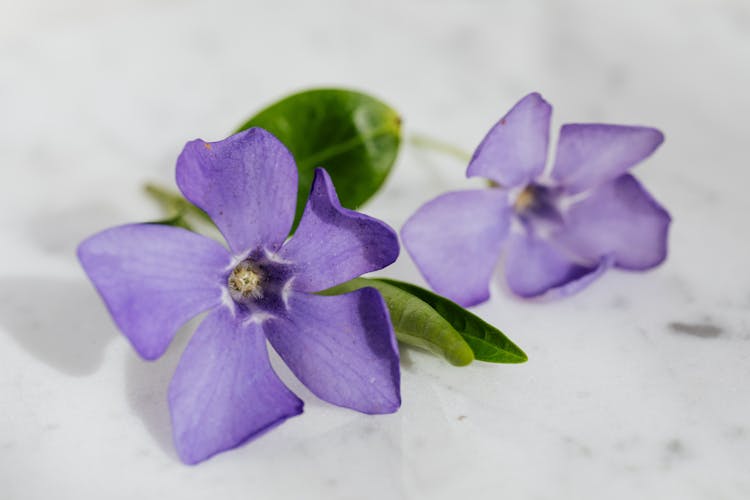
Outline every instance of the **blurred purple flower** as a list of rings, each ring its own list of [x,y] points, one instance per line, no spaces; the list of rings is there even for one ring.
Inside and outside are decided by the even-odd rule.
[[[119,327],[142,357],[150,360],[162,356],[180,325],[202,312],[208,312],[184,352],[170,385],[168,395],[176,448],[182,460],[190,465],[238,445],[302,412],[303,402],[286,388],[271,368],[266,348],[266,338],[297,377],[317,396],[333,404],[372,414],[395,412],[400,405],[400,379],[398,351],[385,303],[375,288],[366,288],[340,296],[320,296],[313,293],[387,266],[397,258],[399,248],[395,232],[383,222],[341,207],[327,172],[318,168],[304,214],[293,238],[285,242],[295,215],[298,173],[291,153],[270,133],[256,127],[213,144],[198,139],[187,144],[177,162],[177,183],[186,198],[207,212],[225,237],[230,250],[212,240],[180,228],[147,224],[128,225],[105,230],[80,244],[78,257]]]
[[[669,215],[627,170],[653,153],[663,141],[663,134],[654,128],[600,124],[565,124],[561,129],[554,165],[547,176],[545,172],[552,107],[537,93],[533,93],[520,100],[488,133],[476,150],[467,168],[467,177],[483,177],[493,182],[493,188],[448,192],[423,205],[407,221],[401,231],[404,244],[427,281],[434,290],[465,306],[478,304],[489,299],[489,282],[503,252],[506,281],[512,291],[521,297],[534,297],[553,291],[560,295],[568,295],[583,288],[612,266],[625,270],[642,271],[658,266],[666,258]]]

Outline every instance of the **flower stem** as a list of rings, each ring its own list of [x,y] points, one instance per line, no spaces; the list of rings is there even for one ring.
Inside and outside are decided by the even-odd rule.
[[[408,142],[417,147],[434,151],[452,156],[460,161],[468,163],[472,156],[472,155],[463,149],[454,145],[435,138],[430,136],[417,133],[413,133],[406,137]]]
[[[210,217],[202,210],[191,203],[182,196],[179,192],[150,183],[144,185],[145,192],[162,205],[167,212],[170,218],[178,218],[184,215],[194,215],[206,221],[212,223]]]

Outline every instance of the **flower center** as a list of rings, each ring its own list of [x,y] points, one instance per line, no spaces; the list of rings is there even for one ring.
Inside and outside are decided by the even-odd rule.
[[[258,265],[248,259],[238,264],[229,276],[227,282],[230,295],[236,302],[245,302],[250,298],[257,299],[261,299],[264,294],[263,286],[267,279],[266,275]]]
[[[288,309],[287,302],[290,286],[294,278],[294,269],[292,264],[284,261],[260,248],[251,252],[228,273],[226,277],[227,292],[240,311],[244,313],[277,316],[283,315]]]
[[[519,193],[514,203],[514,208],[517,213],[523,213],[528,209],[535,203],[536,199],[535,189],[533,185],[528,185]]]
[[[562,216],[560,210],[560,191],[556,188],[535,183],[531,183],[523,188],[518,194],[513,202],[513,208],[518,218],[527,225],[532,224],[536,226],[545,225],[559,225],[562,221]]]

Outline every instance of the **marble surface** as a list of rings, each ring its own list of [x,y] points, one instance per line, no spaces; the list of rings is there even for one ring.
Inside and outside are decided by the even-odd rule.
[[[745,1],[674,1],[334,2],[41,1],[4,2],[0,19],[0,413],[0,499],[175,498],[330,499],[750,499],[750,223],[749,173],[750,5]],[[665,130],[667,141],[658,153],[635,172],[675,217],[666,265],[645,275],[611,272],[583,293],[563,301],[541,304],[515,300],[499,285],[477,313],[501,327],[529,353],[529,363],[519,366],[474,365],[459,369],[414,349],[403,352],[403,407],[397,414],[372,418],[320,403],[275,361],[282,376],[307,403],[306,413],[250,444],[193,468],[180,464],[171,446],[165,390],[189,331],[183,331],[166,357],[155,363],[142,362],[119,335],[73,256],[77,241],[97,230],[121,223],[154,218],[160,212],[139,190],[144,180],[171,182],[175,157],[189,138],[219,139],[255,109],[293,90],[316,85],[354,86],[379,95],[403,113],[406,133],[427,132],[471,150],[497,118],[522,95],[536,89],[555,105],[555,122],[594,121],[653,125]],[[446,189],[464,187],[462,163],[406,145],[385,188],[365,210],[398,227],[419,204]],[[385,275],[422,282],[406,254]]]

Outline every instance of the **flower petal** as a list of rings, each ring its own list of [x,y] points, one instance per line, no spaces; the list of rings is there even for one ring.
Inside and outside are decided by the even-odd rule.
[[[383,268],[395,261],[399,253],[398,237],[391,227],[379,220],[357,212],[343,208],[339,202],[333,183],[325,170],[317,168],[309,199],[299,225],[293,238],[284,245],[279,253],[280,257],[293,263],[297,272],[293,285],[296,290],[312,292],[329,288],[369,272]]]
[[[289,317],[285,319],[269,319],[263,324],[266,334],[275,349],[298,378],[318,397],[333,404],[370,414],[393,413],[400,407],[400,377],[398,349],[386,306],[380,294],[374,288],[364,288],[344,295],[334,296],[320,296],[292,292],[289,301]]]
[[[207,316],[194,335],[183,354],[170,385],[168,398],[171,412],[174,440],[180,458],[187,464],[195,464],[215,454],[238,446],[303,411],[303,402],[284,386],[269,364],[265,338],[258,323],[240,323],[226,307],[220,307]]]
[[[403,242],[425,279],[435,291],[464,306],[470,306],[486,301],[489,297],[489,284],[510,226],[511,211],[504,191],[497,189],[458,191],[443,194],[422,206],[407,220],[401,231]]]
[[[296,204],[298,174],[292,155],[282,143],[267,131],[259,128],[251,128],[221,141],[210,143],[198,140],[187,143],[177,161],[177,184],[187,199],[207,212],[224,236],[234,254],[241,254],[262,246],[272,251],[277,250],[286,239],[293,222]]]
[[[505,263],[505,274],[510,289],[517,295],[527,298],[536,297],[554,289],[558,294],[563,296],[572,294],[584,288],[602,274],[611,264],[611,259],[605,257],[599,260],[596,265],[587,266],[576,263],[562,252],[549,243],[533,235],[512,234],[509,239]]]
[[[615,179],[639,162],[651,155],[664,140],[663,134],[657,129],[646,127],[597,124],[566,124],[561,129],[552,177],[562,185],[569,194],[579,193]]]
[[[656,266],[663,262],[667,254],[667,236],[671,219],[668,213],[642,186],[632,175],[626,174],[592,192],[590,196],[572,205],[567,212],[564,229],[557,237],[570,251],[587,259],[597,259],[604,255],[613,255],[615,267],[632,270],[645,270]]]
[[[221,304],[223,277],[231,260],[227,250],[215,241],[180,228],[148,224],[134,224],[109,229],[92,236],[79,245],[78,254],[81,264],[106,304],[115,322],[141,356],[147,359],[155,359],[162,355],[179,327],[197,314]]]
[[[491,129],[477,148],[467,169],[467,177],[479,176],[490,179],[504,187],[509,188],[526,184],[543,172],[546,162],[549,137],[549,129],[552,107],[537,93],[532,93],[522,99]]]

